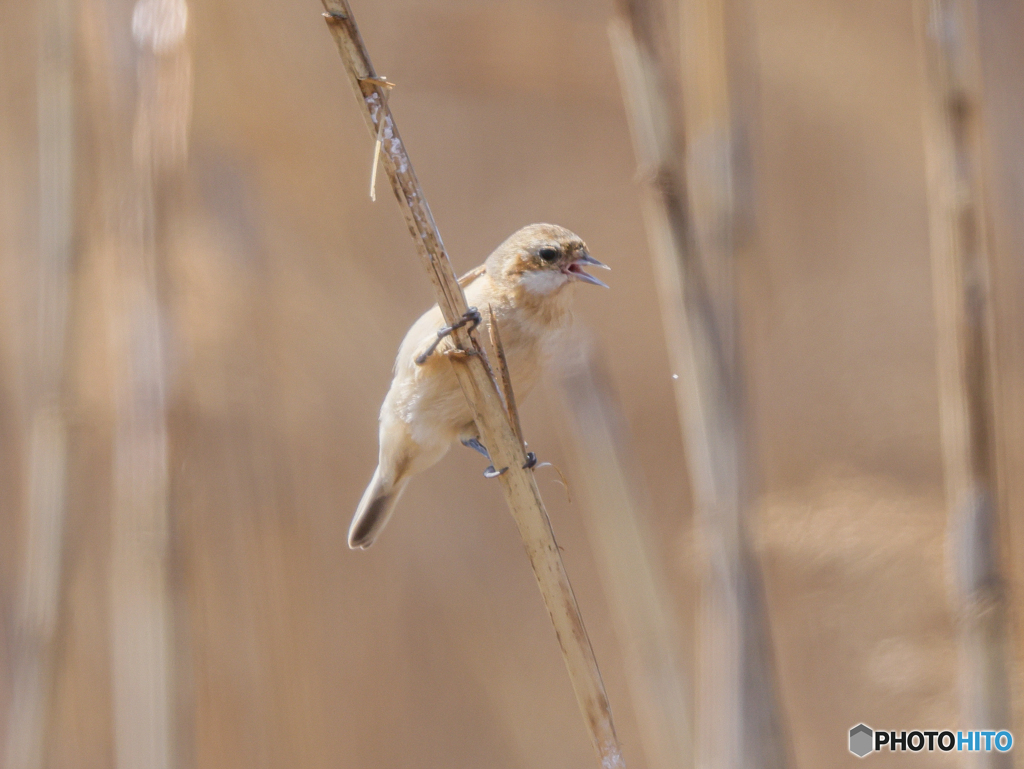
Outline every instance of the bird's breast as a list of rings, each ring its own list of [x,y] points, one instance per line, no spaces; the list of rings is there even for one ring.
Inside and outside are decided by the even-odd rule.
[[[533,387],[542,374],[544,368],[561,343],[570,319],[569,313],[543,314],[525,311],[521,308],[510,308],[496,317],[502,343],[508,363],[511,379],[517,398],[521,400]]]

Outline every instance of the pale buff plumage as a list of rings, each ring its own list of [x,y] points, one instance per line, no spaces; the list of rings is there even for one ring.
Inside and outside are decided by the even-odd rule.
[[[437,337],[437,330],[446,324],[436,304],[415,322],[405,336],[397,356],[392,384],[381,408],[379,464],[359,504],[349,531],[349,546],[355,548],[368,548],[386,523],[409,479],[438,462],[455,441],[478,437],[472,414],[446,353],[454,348],[449,336],[421,366],[415,360]],[[485,336],[490,308],[493,312],[500,331],[517,400],[522,400],[536,384],[546,361],[571,320],[569,283],[578,282],[602,284],[581,270],[582,264],[605,266],[590,257],[582,240],[565,228],[549,224],[533,224],[518,231],[496,249],[483,264],[461,279],[469,306],[479,308],[485,320],[479,329]]]

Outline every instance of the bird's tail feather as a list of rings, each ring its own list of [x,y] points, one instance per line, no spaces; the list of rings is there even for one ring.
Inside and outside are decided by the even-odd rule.
[[[405,481],[396,486],[381,477],[380,467],[378,467],[360,501],[351,524],[348,535],[348,546],[353,549],[366,549],[372,544],[389,519],[400,496],[405,487]]]

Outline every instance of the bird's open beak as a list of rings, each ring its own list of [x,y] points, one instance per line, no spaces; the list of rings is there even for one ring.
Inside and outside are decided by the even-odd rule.
[[[611,268],[595,259],[585,252],[562,270],[573,280],[577,280],[608,288],[610,287],[602,281],[585,272],[582,266],[587,265],[607,269]]]

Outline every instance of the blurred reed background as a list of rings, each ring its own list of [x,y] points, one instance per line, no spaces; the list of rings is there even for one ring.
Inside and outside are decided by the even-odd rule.
[[[1020,726],[1020,584],[1024,562],[1024,202],[1024,7],[1000,0],[697,0],[497,3],[398,1],[354,6],[377,70],[397,84],[390,101],[458,272],[476,265],[515,228],[533,221],[557,221],[584,236],[593,254],[613,267],[610,291],[578,290],[579,341],[521,411],[529,446],[566,474],[571,502],[549,468],[536,471],[612,702],[629,767],[847,766],[849,727],[969,729],[983,721]],[[5,4],[0,43],[0,732],[5,767],[591,767],[593,754],[514,524],[476,455],[458,450],[412,485],[386,535],[367,553],[345,548],[348,520],[376,462],[376,417],[401,335],[433,299],[398,209],[380,179],[376,204],[367,196],[372,147],[318,4],[179,0],[40,0]],[[876,766],[956,766],[957,755],[873,755]],[[693,294],[695,264],[707,285]]]

